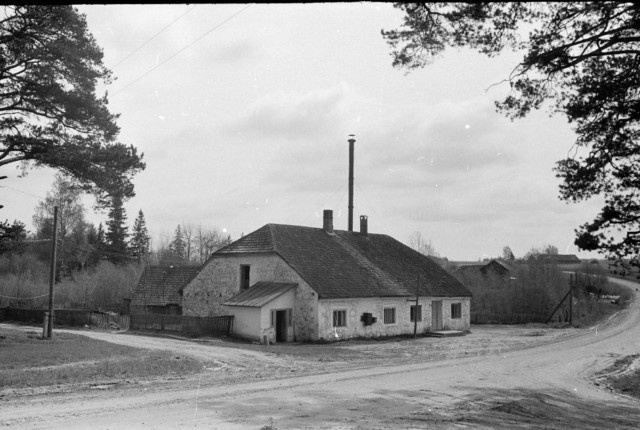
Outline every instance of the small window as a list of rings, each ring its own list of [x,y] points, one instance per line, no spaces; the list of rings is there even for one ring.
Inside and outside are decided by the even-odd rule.
[[[384,324],[395,324],[396,322],[396,309],[394,308],[384,308]]]
[[[462,316],[462,308],[461,303],[455,303],[451,304],[451,318],[454,319],[460,319]]]
[[[333,313],[333,327],[346,327],[346,310],[334,310]]]
[[[240,290],[245,290],[249,288],[250,284],[250,266],[248,265],[241,265],[240,268]]]
[[[411,322],[422,321],[422,305],[412,305],[410,309],[410,320]]]

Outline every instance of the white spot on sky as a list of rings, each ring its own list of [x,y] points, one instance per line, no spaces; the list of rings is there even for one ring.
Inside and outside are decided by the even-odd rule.
[[[465,127],[465,129],[470,129],[470,125],[468,124],[466,124]]]

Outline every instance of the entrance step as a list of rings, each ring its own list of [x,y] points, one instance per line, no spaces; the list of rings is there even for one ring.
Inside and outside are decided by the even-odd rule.
[[[451,330],[442,330],[438,331],[434,331],[425,333],[426,336],[433,337],[447,337],[464,336],[465,332],[463,331]]]

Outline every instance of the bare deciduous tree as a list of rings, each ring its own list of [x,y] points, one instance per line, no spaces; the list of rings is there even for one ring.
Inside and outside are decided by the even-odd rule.
[[[423,238],[422,233],[417,231],[416,231],[410,235],[409,240],[409,246],[413,249],[427,256],[440,257],[439,253],[435,249],[430,239]]]

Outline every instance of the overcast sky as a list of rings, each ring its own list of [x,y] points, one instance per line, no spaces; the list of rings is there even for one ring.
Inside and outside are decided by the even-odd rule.
[[[398,27],[403,15],[387,3],[319,3],[315,4],[141,5],[80,6],[116,80],[108,89],[111,111],[120,114],[120,141],[138,147],[148,167],[134,179],[137,195],[125,205],[130,227],[141,208],[155,245],[172,236],[178,223],[225,229],[234,240],[270,222],[321,227],[323,209],[333,209],[335,229],[347,229],[348,183],[348,135],[355,134],[355,192],[354,227],[357,231],[361,213],[369,216],[369,232],[387,234],[407,244],[413,231],[421,232],[441,255],[453,260],[473,261],[486,256],[497,257],[508,244],[518,258],[534,247],[556,245],[560,252],[590,257],[573,246],[575,227],[594,218],[601,201],[571,204],[558,200],[558,180],[552,170],[556,162],[569,154],[576,136],[563,118],[538,111],[525,119],[512,122],[494,110],[494,101],[504,98],[509,85],[503,82],[521,56],[513,53],[492,59],[467,51],[451,51],[432,65],[409,73],[392,67],[390,51],[379,31]],[[35,206],[52,186],[53,174],[47,170],[32,171],[26,178],[18,178],[12,167],[2,171],[11,177],[2,182],[2,219],[20,219],[30,227]],[[88,203],[88,219],[97,224],[106,220],[104,212],[95,214]]]

